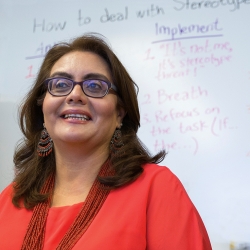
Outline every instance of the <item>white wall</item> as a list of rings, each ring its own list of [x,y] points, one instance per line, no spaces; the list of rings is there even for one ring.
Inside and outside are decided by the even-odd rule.
[[[238,3],[231,1],[186,1],[182,0],[164,1],[109,1],[51,0],[37,1],[26,0],[20,1],[0,0],[0,97],[0,191],[12,180],[13,172],[12,160],[15,143],[22,137],[17,124],[17,106],[32,83],[45,53],[54,43],[74,37],[90,31],[101,33],[107,37],[116,53],[126,67],[140,88],[139,99],[141,114],[141,128],[138,135],[153,153],[164,147],[170,152],[163,163],[168,166],[182,181],[206,224],[214,249],[229,249],[230,242],[250,242],[250,183],[249,179],[250,173],[250,92],[250,65],[249,61],[250,49],[249,23],[250,1]]]

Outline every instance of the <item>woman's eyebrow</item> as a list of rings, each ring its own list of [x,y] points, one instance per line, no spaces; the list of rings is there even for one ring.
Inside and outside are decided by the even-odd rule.
[[[56,76],[62,77],[66,77],[72,79],[73,79],[73,76],[70,74],[65,72],[59,71],[58,72],[54,72],[50,77],[58,77]]]
[[[88,73],[90,74],[86,74],[83,78],[84,80],[87,79],[98,79],[103,80],[109,82],[110,82],[110,81],[105,75],[97,73]]]
[[[105,76],[105,75],[97,73],[91,73],[87,74],[83,76],[83,80],[90,79],[98,79],[103,80],[109,82],[111,81]],[[60,71],[56,71],[58,72],[54,72],[50,77],[66,77],[72,79],[74,78],[73,75],[66,72]]]

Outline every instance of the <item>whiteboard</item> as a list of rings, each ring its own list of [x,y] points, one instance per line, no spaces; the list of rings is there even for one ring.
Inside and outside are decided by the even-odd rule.
[[[169,153],[162,164],[168,166],[181,180],[204,221],[214,249],[229,249],[230,243],[240,244],[250,242],[250,122],[250,39],[249,32],[250,0],[239,1],[199,0],[138,1],[126,0],[115,1],[53,0],[25,0],[21,1],[7,0],[0,0],[0,110],[1,114],[0,127],[0,191],[13,179],[13,154],[16,143],[22,136],[18,126],[17,111],[18,105],[32,84],[45,54],[55,43],[69,39],[87,32],[97,32],[106,36],[115,52],[140,88],[138,95],[141,115],[141,126],[138,135],[153,154],[164,147]]]

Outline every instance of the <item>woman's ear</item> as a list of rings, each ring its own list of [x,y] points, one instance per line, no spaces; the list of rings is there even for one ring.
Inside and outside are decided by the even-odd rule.
[[[127,113],[124,108],[120,107],[118,107],[118,113],[116,114],[118,114],[117,118],[117,122],[118,122],[117,128],[121,128],[121,125],[124,118]]]

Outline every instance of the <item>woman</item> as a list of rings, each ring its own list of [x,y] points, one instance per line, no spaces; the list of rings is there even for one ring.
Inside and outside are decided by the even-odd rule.
[[[151,157],[136,135],[140,119],[135,84],[123,66],[107,44],[100,36],[89,34],[75,39],[71,42],[58,44],[49,51],[44,60],[34,85],[28,94],[20,110],[20,125],[25,138],[17,147],[14,158],[16,173],[15,180],[0,195],[0,249],[75,249],[138,250],[142,249],[157,250],[211,249],[207,232],[199,215],[180,182],[168,169],[157,165],[165,156],[165,151]]]

